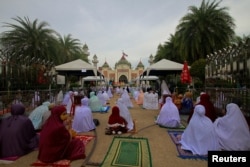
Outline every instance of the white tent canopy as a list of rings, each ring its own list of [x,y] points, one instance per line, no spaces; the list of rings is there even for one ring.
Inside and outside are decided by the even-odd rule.
[[[167,73],[174,73],[181,72],[183,68],[183,64],[172,61],[165,59],[163,59],[155,63],[148,67],[147,68],[143,73],[143,75],[149,76],[150,75],[157,75],[155,76],[163,75]]]
[[[132,80],[134,81],[141,80],[139,81],[152,80],[157,80],[160,78],[156,76],[146,76],[142,77],[140,76]]]
[[[97,76],[90,76],[82,78],[83,81],[105,81],[103,77]]]
[[[57,72],[62,75],[68,75],[85,76],[97,76],[97,72],[98,72],[96,67],[80,59],[78,59],[67,63],[56,66],[55,67],[56,72]]]

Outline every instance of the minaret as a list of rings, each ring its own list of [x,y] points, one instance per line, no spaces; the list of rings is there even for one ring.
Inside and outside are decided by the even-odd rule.
[[[148,61],[151,66],[154,62],[153,60],[154,58],[152,55],[152,53],[149,57],[149,60]]]
[[[83,48],[82,48],[85,55],[88,56],[90,55],[88,46],[85,44],[84,44]]]
[[[95,55],[94,54],[92,62],[95,67],[97,68],[97,65],[99,61],[98,60],[97,56]]]

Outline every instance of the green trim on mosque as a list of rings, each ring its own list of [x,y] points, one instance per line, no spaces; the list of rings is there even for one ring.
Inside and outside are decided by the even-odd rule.
[[[110,68],[109,64],[105,61],[105,63],[101,66],[104,68]]]
[[[131,63],[127,61],[125,57],[123,55],[120,60],[116,63],[115,64],[115,68],[116,70],[117,66],[122,65],[128,65],[130,69],[131,67]]]
[[[140,61],[137,66],[136,68],[144,68],[144,66],[141,61]]]

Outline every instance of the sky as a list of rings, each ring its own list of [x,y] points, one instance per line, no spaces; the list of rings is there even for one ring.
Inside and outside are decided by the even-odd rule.
[[[155,57],[159,44],[163,44],[169,40],[171,34],[174,34],[176,27],[179,23],[180,19],[188,13],[188,6],[200,6],[202,0],[0,0],[0,33],[9,30],[3,27],[6,23],[18,23],[12,20],[18,16],[22,18],[27,17],[32,21],[36,19],[40,22],[44,21],[48,23],[50,28],[58,32],[61,36],[65,36],[71,34],[73,39],[79,39],[82,45],[87,44],[90,54],[89,59],[91,62],[95,54],[99,61],[98,66],[102,66],[105,61],[109,64],[111,68],[114,68],[115,63],[119,61],[123,52],[129,56],[125,58],[132,64],[132,68],[136,67],[141,60],[145,67],[149,66],[148,60],[151,54]],[[249,19],[250,13],[250,0],[221,0],[220,7],[229,7],[228,12],[234,20],[236,25],[235,31],[237,36],[250,35],[250,23]]]

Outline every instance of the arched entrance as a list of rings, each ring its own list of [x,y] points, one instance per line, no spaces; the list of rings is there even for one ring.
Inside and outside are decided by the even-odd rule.
[[[127,84],[128,82],[128,80],[126,76],[125,75],[121,75],[119,78],[119,82],[122,83],[123,83]]]

